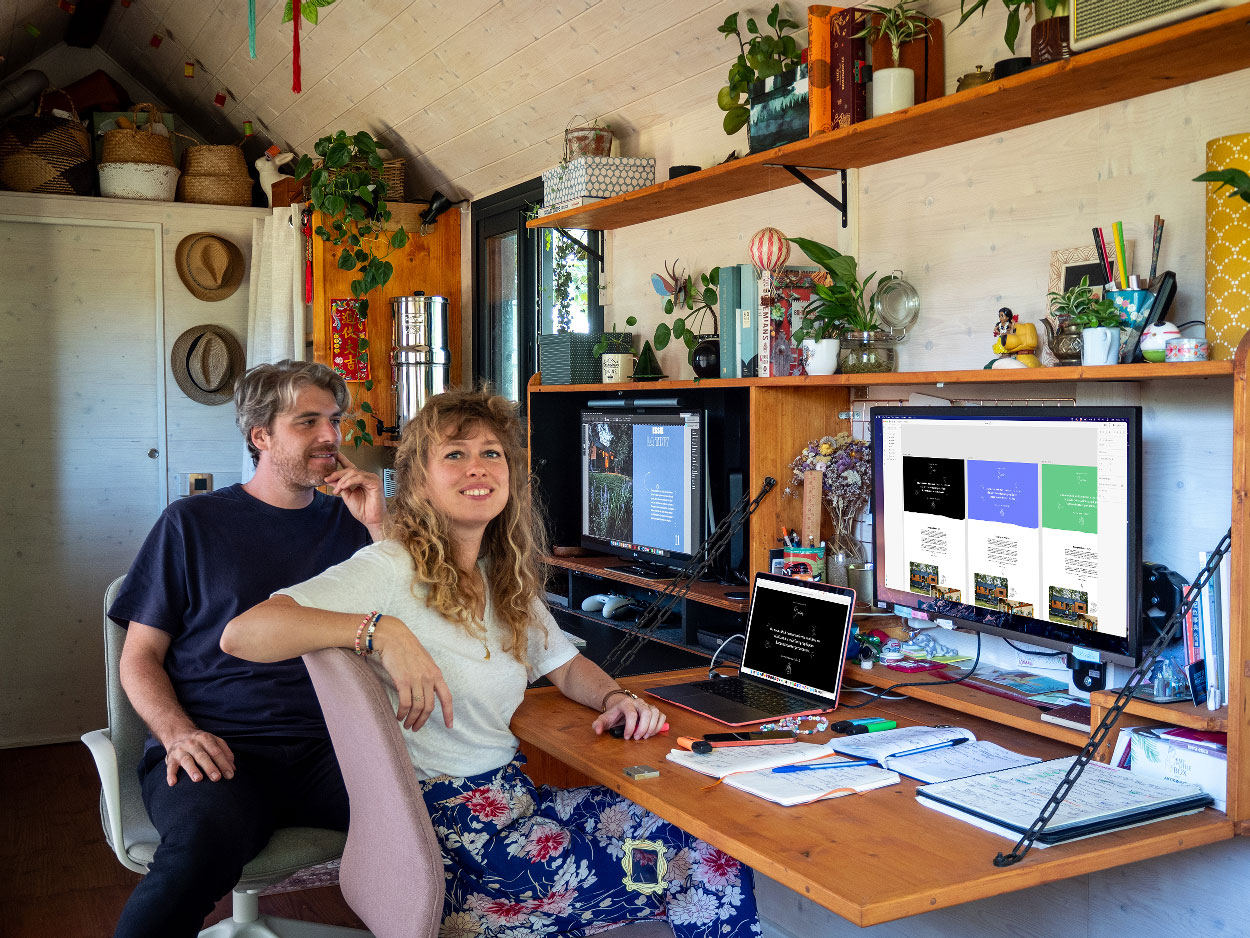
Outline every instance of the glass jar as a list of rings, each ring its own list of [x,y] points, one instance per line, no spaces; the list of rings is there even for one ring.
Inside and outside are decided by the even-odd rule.
[[[839,371],[844,374],[863,374],[892,372],[896,370],[896,339],[887,332],[875,331],[871,332],[849,332],[842,340],[842,345],[839,357]]]

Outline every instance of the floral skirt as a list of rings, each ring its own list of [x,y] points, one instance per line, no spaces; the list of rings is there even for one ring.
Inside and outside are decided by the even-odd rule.
[[[666,918],[678,938],[753,938],[760,934],[750,868],[608,789],[596,786],[572,789],[536,788],[520,767],[526,760],[519,753],[514,761],[497,770],[468,778],[441,777],[421,782],[429,812],[443,847],[446,893],[440,938],[527,938],[550,935],[587,935],[630,921]]]

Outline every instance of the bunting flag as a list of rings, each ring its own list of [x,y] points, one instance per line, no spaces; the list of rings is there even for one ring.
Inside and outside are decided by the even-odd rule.
[[[245,137],[249,137],[254,136],[254,128],[252,120],[245,120],[243,123],[243,130]]]
[[[184,62],[184,77],[189,78],[194,77],[195,67],[193,62]]]
[[[161,36],[154,33],[149,41],[149,45],[154,49],[159,48],[163,40]]]
[[[248,0],[248,17],[249,39],[249,59],[256,59],[256,11],[255,0]],[[126,0],[122,0],[125,6]]]
[[[223,107],[227,99],[226,93],[220,91],[215,94],[213,102],[217,107]]]
[[[292,93],[300,93],[302,89],[301,78],[300,43],[299,38],[302,0],[293,0],[293,55],[292,68],[293,72],[292,85]]]

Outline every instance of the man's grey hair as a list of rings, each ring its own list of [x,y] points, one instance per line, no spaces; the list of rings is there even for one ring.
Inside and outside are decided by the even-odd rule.
[[[236,412],[236,423],[243,435],[254,465],[258,465],[260,453],[252,443],[251,432],[257,428],[272,430],[275,417],[294,408],[297,395],[303,387],[310,386],[331,392],[341,412],[346,411],[350,403],[350,395],[344,378],[322,363],[282,360],[275,363],[266,363],[255,366],[244,373],[236,382],[234,393]]]

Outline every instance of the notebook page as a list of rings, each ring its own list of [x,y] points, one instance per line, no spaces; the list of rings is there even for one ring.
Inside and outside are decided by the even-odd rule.
[[[748,746],[719,747],[706,754],[697,754],[684,749],[675,749],[669,752],[667,759],[698,772],[717,778],[723,778],[733,772],[746,772],[805,761],[834,754],[831,744],[794,743]]]
[[[961,738],[976,740],[973,732],[957,727],[942,727],[912,726],[836,739],[831,742],[836,751],[841,754],[878,761],[895,753]]]
[[[888,760],[888,767],[897,772],[926,783],[952,780],[1010,768],[1038,763],[1040,759],[1011,751],[989,741],[975,741],[925,753]]]
[[[862,792],[899,783],[899,774],[872,766],[854,766],[846,768],[830,768],[791,773],[775,773],[770,769],[728,776],[724,784],[786,806],[808,803],[835,789],[849,788]],[[853,792],[840,792],[825,797],[834,798]]]

